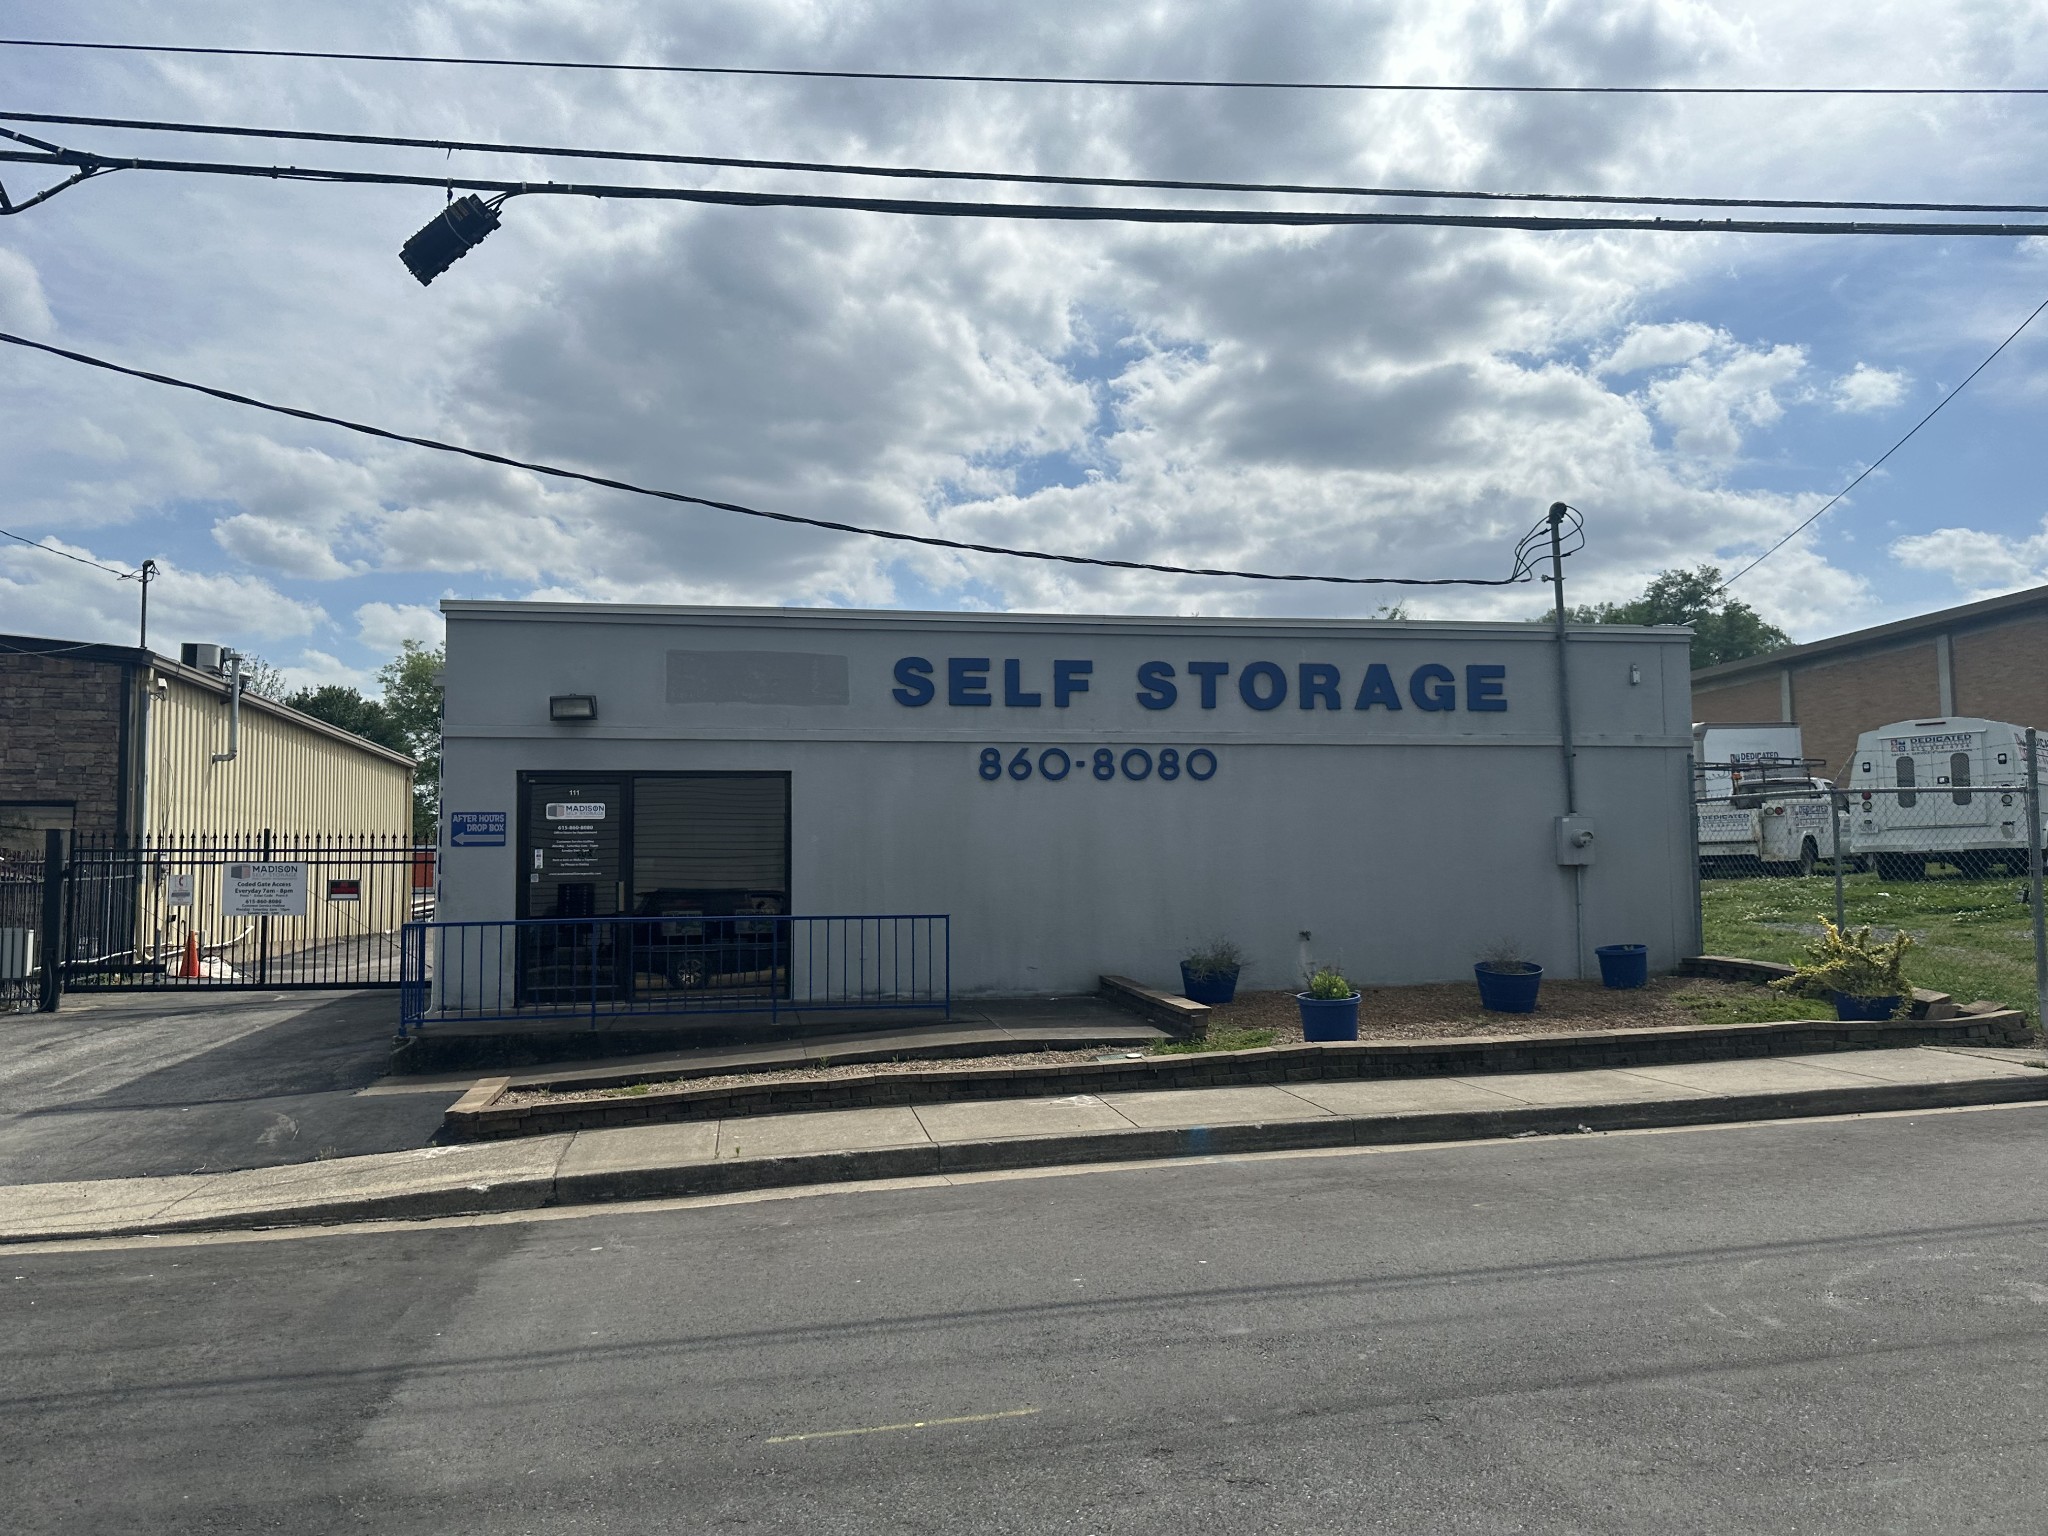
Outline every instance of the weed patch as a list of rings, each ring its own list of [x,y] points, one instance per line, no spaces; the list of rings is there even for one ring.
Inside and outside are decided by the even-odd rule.
[[[1238,1051],[1265,1047],[1274,1043],[1277,1031],[1266,1028],[1250,1028],[1244,1029],[1212,1028],[1204,1038],[1186,1041],[1158,1041],[1149,1048],[1152,1055],[1164,1055]]]

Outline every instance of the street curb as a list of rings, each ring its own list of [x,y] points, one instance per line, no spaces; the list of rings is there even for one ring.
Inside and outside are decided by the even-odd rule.
[[[1308,1119],[1264,1123],[1118,1131],[655,1166],[570,1175],[548,1175],[356,1198],[336,1198],[197,1218],[126,1222],[60,1232],[0,1232],[0,1246],[142,1235],[246,1230],[370,1221],[399,1221],[653,1199],[721,1195],[793,1187],[1090,1164],[1496,1139],[2048,1101],[2048,1074],[1957,1083],[1899,1084],[1611,1104]]]
[[[506,1078],[483,1079],[444,1113],[442,1139],[451,1143],[477,1143],[586,1130],[726,1119],[751,1115],[1156,1090],[1623,1068],[1914,1046],[2019,1044],[2030,1040],[2024,1015],[2012,1009],[1940,1019],[1903,1019],[1874,1024],[1816,1020],[1646,1027],[1538,1035],[1455,1037],[1393,1042],[1303,1043],[1238,1051],[1040,1065],[969,1067],[913,1073],[864,1072],[824,1081],[764,1080],[710,1088],[681,1083],[630,1096],[503,1106]]]

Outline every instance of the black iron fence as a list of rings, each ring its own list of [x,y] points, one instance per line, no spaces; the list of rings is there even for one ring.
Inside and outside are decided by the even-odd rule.
[[[950,1010],[950,923],[944,914],[860,916],[622,917],[410,924],[405,931],[401,1027],[406,1034],[437,1026],[560,1018],[586,1019],[591,1028],[618,1017],[762,1014]]]
[[[133,844],[81,839],[71,849],[65,880],[61,966],[67,991],[176,987],[350,988],[399,986],[401,930],[417,916],[432,914],[433,849],[415,849],[407,836],[279,837],[267,831],[241,837]]]
[[[40,993],[40,943],[44,909],[45,860],[42,855],[0,849],[0,1013],[37,1007]]]

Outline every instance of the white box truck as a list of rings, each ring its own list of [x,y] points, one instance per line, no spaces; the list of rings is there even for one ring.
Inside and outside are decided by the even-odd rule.
[[[1702,875],[1761,870],[1775,874],[1808,875],[1819,860],[1832,857],[1837,833],[1829,827],[1831,783],[1811,775],[1796,722],[1694,725],[1695,792],[1699,858]],[[1846,856],[1849,844],[1844,833],[1841,844]]]
[[[1871,862],[1883,879],[1924,879],[1929,862],[1947,863],[1966,875],[1983,876],[1999,865],[2011,874],[2026,872],[2028,844],[2025,805],[2026,760],[2024,727],[1978,718],[1954,717],[1898,722],[1860,735],[1847,775],[1853,853]]]

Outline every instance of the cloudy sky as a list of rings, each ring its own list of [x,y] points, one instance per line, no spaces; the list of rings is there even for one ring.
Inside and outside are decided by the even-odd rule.
[[[1574,598],[1625,598],[1663,566],[1741,562],[1797,522],[1900,436],[2048,294],[2048,241],[1061,226],[532,198],[510,204],[501,231],[426,290],[395,251],[442,203],[439,191],[116,174],[0,223],[0,328],[288,403],[725,500],[957,538],[1185,564],[1374,575],[1504,575],[1513,540],[1560,497],[1585,511],[1588,545],[1571,570]],[[1586,192],[1994,201],[2040,199],[2048,99],[1479,97],[828,82],[0,51],[0,80],[14,109],[747,156],[1087,174]],[[153,556],[152,640],[223,639],[271,658],[295,681],[361,681],[408,636],[433,639],[442,596],[1188,613],[1369,613],[1398,593],[1099,572],[880,544],[553,483],[248,412],[0,348],[0,528],[125,569]],[[1178,6],[790,0],[460,0],[436,4],[0,0],[6,36],[721,64],[975,72],[1573,84],[2038,85],[2048,77],[2048,8],[2040,4],[1344,3],[1190,0]],[[2048,580],[2048,318],[1851,498],[1736,589],[1801,639]],[[870,193],[878,184],[763,173],[556,167],[510,155],[397,153],[37,127],[78,148],[197,158]],[[132,641],[136,584],[16,544],[0,550],[0,630]],[[1546,600],[1528,588],[1435,590],[1408,601],[1418,617],[1525,617]],[[17,200],[48,178],[12,165],[0,171]]]

